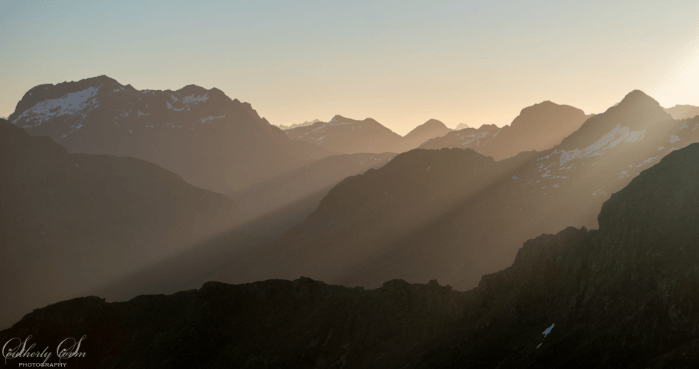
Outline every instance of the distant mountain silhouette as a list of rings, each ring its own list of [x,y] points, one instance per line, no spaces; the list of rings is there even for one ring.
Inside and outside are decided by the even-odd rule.
[[[436,150],[444,148],[450,148],[471,149],[477,152],[481,150],[487,145],[500,133],[501,129],[494,124],[484,125],[477,129],[473,128],[467,128],[451,132],[443,136],[431,139],[422,144],[419,148],[424,149],[432,149]]]
[[[351,119],[336,115],[328,123],[319,122],[309,126],[293,128],[285,131],[287,136],[295,140],[310,143],[341,154],[362,153],[400,152],[400,145],[402,137],[371,118],[360,121]]]
[[[460,123],[456,126],[455,130],[460,130],[464,129],[471,128],[470,126],[464,123]]]
[[[567,105],[560,105],[546,101],[523,109],[510,125],[500,128],[494,125],[484,125],[477,129],[471,128],[452,132],[445,136],[433,139],[424,143],[420,148],[430,149],[451,148],[470,148],[484,155],[500,160],[515,156],[521,152],[536,150],[541,151],[551,148],[579,128],[588,117],[583,111]]]
[[[425,142],[436,137],[441,137],[452,131],[442,122],[431,118],[430,120],[415,128],[403,137],[402,141],[403,151],[407,151],[418,147]]]
[[[141,296],[126,302],[108,303],[97,297],[86,297],[58,303],[32,312],[10,329],[0,332],[0,342],[31,336],[38,347],[52,346],[69,336],[87,334],[81,349],[88,356],[71,360],[92,368],[133,366],[149,367],[156,363],[171,363],[169,367],[204,368],[234,367],[351,368],[691,368],[699,365],[696,325],[699,278],[697,274],[699,223],[699,143],[672,153],[631,181],[624,189],[612,195],[599,212],[599,230],[567,228],[554,235],[545,234],[523,243],[509,268],[482,277],[476,289],[459,293],[433,280],[426,284],[411,284],[394,279],[373,290],[334,286],[302,277],[294,281],[274,280],[234,286],[210,281],[200,288],[171,295]],[[43,358],[20,360],[41,362]]]
[[[671,108],[667,108],[664,110],[674,118],[672,119],[683,119],[692,118],[699,115],[699,107],[695,106],[687,105],[677,105]]]
[[[324,148],[289,139],[279,128],[271,125],[246,103],[231,99],[218,89],[209,90],[193,85],[174,91],[137,90],[129,85],[123,86],[106,75],[74,82],[36,86],[26,93],[8,120],[34,135],[50,137],[71,152],[135,157],[157,164],[180,175],[194,185],[221,193],[240,189],[329,155]]]
[[[349,286],[376,287],[386,280],[399,278],[414,282],[424,282],[435,278],[461,289],[473,287],[481,275],[501,269],[511,263],[521,241],[570,226],[596,227],[595,215],[611,194],[621,189],[643,170],[656,163],[667,154],[699,140],[699,117],[681,121],[673,121],[656,101],[639,91],[633,91],[617,106],[591,118],[559,145],[545,152],[526,152],[509,159],[496,162],[471,150],[448,149],[436,150],[416,150],[398,155],[387,165],[341,182],[322,200],[317,210],[302,223],[268,246],[250,251],[249,255],[233,260],[212,279],[237,283],[272,278],[296,279],[301,275]]]
[[[0,325],[17,318],[32,309],[52,302],[84,294],[91,289],[137,269],[241,222],[244,216],[239,206],[225,196],[189,185],[178,175],[138,159],[104,155],[72,154],[47,137],[34,137],[5,120],[0,120],[0,261],[0,295],[4,297],[0,310]]]
[[[404,137],[400,136],[371,118],[361,121],[350,119],[337,115],[327,123],[319,122],[309,126],[293,128],[285,131],[288,137],[322,146],[331,151],[347,154],[356,153],[377,153],[392,152],[399,153],[416,148],[424,142],[432,138],[442,136],[451,131],[442,122],[432,119],[415,128]]]
[[[283,125],[279,125],[279,128],[283,130],[293,129],[293,128],[309,126],[314,124],[317,123],[321,122],[320,120],[316,119],[312,120],[314,121],[306,121],[302,123],[294,124],[288,125],[290,126]]]

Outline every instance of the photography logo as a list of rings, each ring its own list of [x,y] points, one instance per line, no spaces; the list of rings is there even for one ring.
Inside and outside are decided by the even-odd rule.
[[[70,337],[63,340],[52,350],[48,345],[41,351],[37,348],[35,343],[30,342],[32,335],[30,335],[24,340],[18,337],[9,340],[2,346],[2,354],[6,365],[10,363],[14,360],[20,368],[58,368],[67,367],[67,360],[77,358],[85,358],[88,354],[80,351],[81,345],[88,335],[84,335],[79,339]]]

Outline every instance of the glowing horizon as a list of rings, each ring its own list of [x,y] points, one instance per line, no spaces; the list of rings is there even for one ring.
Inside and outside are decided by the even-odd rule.
[[[699,51],[698,3],[686,1],[663,5],[645,1],[608,3],[599,1],[576,4],[534,0],[527,4],[505,1],[483,5],[472,2],[450,2],[433,5],[399,2],[337,4],[285,3],[277,1],[243,2],[209,2],[202,6],[183,2],[125,2],[110,4],[8,1],[0,5],[0,78],[4,83],[0,93],[0,116],[9,116],[26,91],[39,84],[64,82],[105,75],[138,89],[176,90],[190,84],[220,89],[230,97],[248,102],[273,125],[289,125],[315,119],[328,122],[335,114],[359,120],[370,117],[402,135],[430,119],[438,119],[451,128],[462,122],[476,128],[484,124],[508,125],[526,107],[548,100],[582,109],[586,114],[601,113],[633,90],[642,90],[667,108],[680,104],[699,105]]]

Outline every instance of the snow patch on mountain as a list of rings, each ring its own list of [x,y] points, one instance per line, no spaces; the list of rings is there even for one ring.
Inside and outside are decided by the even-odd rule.
[[[638,168],[646,164],[652,163],[654,161],[658,159],[658,157],[657,156],[646,159],[644,162],[643,162],[637,166],[636,167]]]
[[[201,118],[200,120],[201,124],[204,124],[212,121],[215,119],[222,119],[226,116],[224,115],[220,116],[210,116],[205,118]]]
[[[622,142],[636,143],[645,137],[645,130],[639,131],[632,131],[627,127],[622,127],[618,125],[596,142],[582,150],[578,148],[569,151],[563,150],[561,151],[560,160],[560,165],[564,165],[567,162],[577,158],[580,158],[603,155],[605,150],[613,148]]]
[[[193,95],[189,95],[182,98],[182,102],[185,104],[193,104],[195,105],[201,102],[204,102],[209,99],[208,94],[207,92],[206,94],[199,96]]]
[[[97,93],[102,85],[96,87],[92,87],[76,92],[66,94],[60,98],[41,101],[29,109],[25,111],[12,122],[15,124],[21,120],[28,122],[36,123],[35,126],[40,124],[45,120],[64,115],[74,115],[87,109],[89,111],[95,108],[99,107],[99,102],[93,98]]]
[[[188,105],[186,105],[182,108],[174,108],[172,104],[168,101],[166,101],[167,107],[168,109],[176,111],[182,111],[186,109],[188,112],[190,109]]]

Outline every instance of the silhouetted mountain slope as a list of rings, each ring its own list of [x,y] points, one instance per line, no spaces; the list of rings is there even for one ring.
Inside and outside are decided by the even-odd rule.
[[[79,295],[118,276],[124,275],[165,255],[174,253],[190,243],[208,237],[241,221],[244,216],[239,206],[225,196],[189,185],[178,175],[141,160],[103,155],[71,154],[48,137],[34,137],[5,120],[0,120],[0,295],[7,297],[0,306],[0,321],[5,322],[46,303]]]
[[[695,322],[699,316],[698,229],[699,215],[699,143],[667,155],[660,163],[645,171],[605,203],[599,215],[599,230],[567,228],[555,235],[545,234],[524,243],[510,268],[483,277],[477,288],[464,293],[439,286],[434,280],[424,286],[393,279],[376,290],[331,286],[305,278],[291,282],[276,280],[239,285],[210,282],[198,289],[167,296],[141,296],[128,302],[108,303],[94,296],[62,302],[32,312],[10,329],[0,332],[0,342],[31,335],[38,347],[54,345],[67,337],[87,335],[81,349],[88,357],[70,359],[94,368],[157,365],[169,368],[277,367],[296,368],[496,368],[691,368],[699,365],[699,335]]]
[[[328,155],[327,151],[320,147],[288,139],[279,128],[271,125],[246,103],[231,99],[218,89],[209,90],[193,85],[174,91],[137,90],[129,85],[125,86],[105,76],[73,82],[36,86],[26,93],[8,120],[35,136],[48,136],[72,152],[136,157],[159,165],[180,175],[193,185],[223,193],[240,189]]]
[[[337,185],[306,220],[274,242],[231,261],[229,270],[211,277],[222,281],[238,283],[273,278],[295,279],[302,275],[344,285],[374,287],[386,280],[399,278],[414,282],[424,282],[435,278],[463,290],[475,286],[481,275],[501,269],[511,263],[521,242],[542,233],[550,233],[570,225],[596,227],[596,214],[610,194],[623,188],[639,173],[672,151],[699,140],[699,118],[681,121],[657,121],[669,118],[655,100],[638,91],[630,93],[618,106],[592,118],[554,149],[543,152],[529,152],[498,162],[469,150],[416,150],[399,155],[386,166],[346,180]]]
[[[274,211],[293,203],[303,208],[298,210],[299,216],[297,223],[288,225],[291,227],[304,219],[317,208],[319,202],[332,187],[345,178],[351,176],[363,173],[370,169],[380,167],[389,162],[397,154],[389,153],[380,154],[356,154],[334,155],[300,167],[232,194],[231,197],[245,209],[250,215],[260,215]],[[308,200],[305,205],[299,204],[298,201],[304,198]]]
[[[271,244],[251,251],[248,255],[235,257],[228,268],[210,277],[225,281],[251,281],[270,278],[293,278],[299,273],[351,285],[376,286],[378,280],[397,274],[415,279],[436,273],[440,277],[451,270],[444,265],[435,262],[435,257],[449,255],[449,247],[437,236],[428,244],[419,244],[423,241],[416,233],[445,217],[453,217],[460,214],[458,209],[462,207],[470,209],[474,200],[496,183],[510,177],[513,170],[530,159],[536,153],[527,153],[500,163],[469,150],[445,149],[441,150],[415,150],[398,156],[380,169],[368,171],[362,175],[346,178],[328,193],[316,210],[302,223]],[[414,255],[393,255],[388,265],[378,266],[377,262],[399,250],[414,250]],[[464,222],[458,230],[488,235],[490,230],[476,228]],[[481,214],[480,219],[486,219],[485,214]]]
[[[402,137],[369,117],[362,121],[355,120],[336,115],[327,123],[319,122],[309,126],[295,128],[284,131],[289,138],[296,140],[310,143],[340,154],[361,153],[399,152]]]
[[[432,139],[424,143],[420,148],[429,149],[452,148],[470,148],[484,155],[500,160],[514,156],[521,152],[536,150],[541,151],[551,148],[560,143],[562,139],[566,137],[578,129],[589,116],[586,116],[582,110],[566,105],[560,105],[547,101],[523,109],[510,125],[500,128],[494,125],[485,125],[478,129],[470,128],[463,130],[452,132],[445,136]]]
[[[403,137],[402,141],[403,151],[407,151],[418,147],[422,144],[431,139],[437,137],[441,137],[452,131],[440,121],[431,118],[430,120],[415,128]]]
[[[677,105],[671,108],[667,108],[664,110],[674,118],[672,119],[683,119],[692,118],[699,115],[699,107],[690,105]]]

